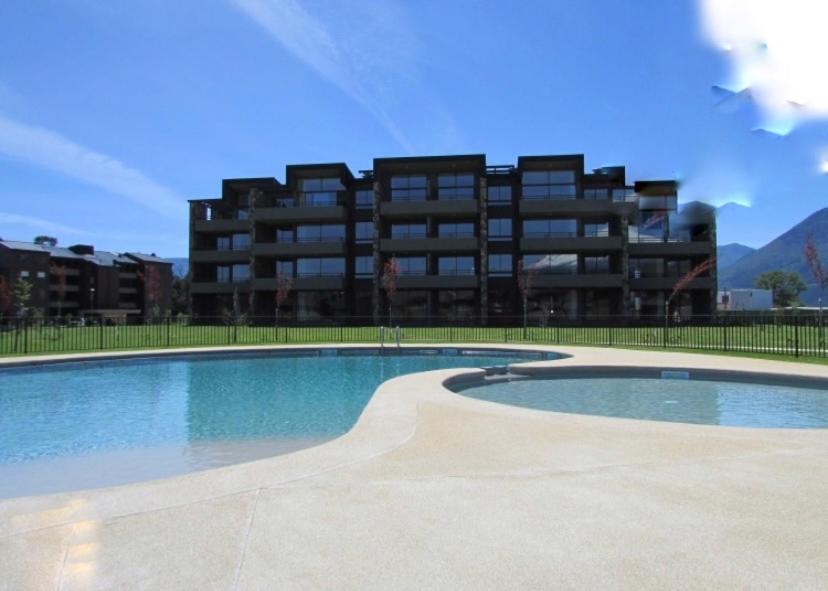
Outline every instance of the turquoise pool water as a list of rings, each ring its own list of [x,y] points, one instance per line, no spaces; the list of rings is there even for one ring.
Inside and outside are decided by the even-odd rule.
[[[491,366],[540,357],[529,354],[436,349],[403,355],[384,355],[323,351],[316,356],[254,355],[227,357],[199,357],[72,363],[0,371],[0,496],[116,483],[184,472],[238,462],[315,445],[343,434],[352,427],[379,383],[402,374],[443,368]],[[50,471],[61,475],[61,484],[53,486]],[[73,476],[67,472],[91,472],[102,474]]]
[[[568,413],[699,424],[767,428],[828,428],[828,390],[737,382],[681,379],[614,378],[528,379],[494,383],[461,389],[459,393],[478,399],[536,409]]]

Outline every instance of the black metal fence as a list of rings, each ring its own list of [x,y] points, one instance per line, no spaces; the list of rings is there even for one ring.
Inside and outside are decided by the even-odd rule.
[[[103,320],[69,323],[61,321],[30,319],[14,319],[0,322],[0,355],[36,354],[131,349],[246,345],[337,343],[360,343],[389,346],[412,343],[528,343],[557,345],[616,346],[775,354],[802,357],[828,357],[825,322],[820,314],[801,315],[786,313],[747,314],[741,313],[681,318],[612,316],[573,319],[530,318],[524,327],[522,317],[458,318],[409,317],[392,319],[391,326],[377,326],[367,317],[344,317],[307,321],[283,320],[277,323],[273,317],[242,317],[186,318],[120,323]]]

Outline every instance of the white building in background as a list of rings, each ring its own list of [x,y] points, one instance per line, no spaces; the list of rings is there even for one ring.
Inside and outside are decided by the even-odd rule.
[[[764,310],[771,310],[773,306],[772,290],[758,289],[733,289],[725,291],[718,291],[717,306],[719,310],[753,311]]]

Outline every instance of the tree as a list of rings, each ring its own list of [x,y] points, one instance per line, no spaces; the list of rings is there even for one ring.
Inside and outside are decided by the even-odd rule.
[[[67,287],[67,270],[65,265],[59,265],[53,262],[50,266],[50,275],[54,277],[56,281],[58,300],[57,298],[58,308],[57,315],[59,319],[62,314],[62,305],[65,295]]]
[[[173,277],[171,288],[171,311],[173,316],[177,316],[180,314],[187,314],[189,307],[189,296],[190,276],[189,273],[183,277]]]
[[[710,271],[715,265],[716,258],[711,256],[691,269],[688,273],[679,278],[665,304],[665,322],[669,315],[669,307],[674,297],[687,287],[694,279],[705,273]]]
[[[38,245],[54,247],[58,244],[58,239],[54,237],[43,235],[39,235],[34,238],[34,243]]]
[[[18,316],[23,317],[27,314],[32,292],[32,284],[31,282],[21,278],[16,281],[12,287],[11,293],[13,305],[17,308],[17,312]]]
[[[526,339],[526,332],[528,321],[528,299],[535,281],[535,277],[538,270],[530,265],[527,269],[524,264],[524,259],[520,259],[518,263],[517,273],[518,287],[522,297],[523,305],[523,315],[524,337]]]
[[[798,302],[798,297],[800,293],[806,289],[806,285],[797,273],[778,270],[764,272],[756,278],[755,287],[762,289],[767,289],[772,291],[774,305],[778,307],[785,307],[793,305]]]
[[[147,265],[143,271],[138,270],[137,275],[144,284],[144,291],[147,304],[150,314],[145,309],[145,315],[154,321],[160,317],[160,304],[162,296],[162,291],[160,275],[158,268],[154,265]]]
[[[820,318],[822,315],[822,311],[824,291],[828,284],[828,270],[824,269],[822,266],[817,249],[813,241],[812,235],[808,235],[804,248],[804,255],[812,276],[820,291],[818,303],[820,312]]]
[[[393,324],[392,319],[392,307],[393,299],[397,289],[397,282],[400,270],[398,261],[394,256],[385,263],[381,282],[382,288],[385,290],[388,301],[388,306],[389,324]]]
[[[276,307],[275,311],[276,315],[276,323],[278,324],[279,320],[280,308],[288,298],[293,286],[293,278],[289,275],[278,273],[276,279],[277,290],[275,295]]]
[[[11,308],[12,300],[12,296],[9,283],[5,276],[0,275],[0,317],[5,316]]]

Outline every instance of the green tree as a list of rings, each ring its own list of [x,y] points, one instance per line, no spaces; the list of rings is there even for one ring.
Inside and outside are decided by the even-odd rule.
[[[172,316],[177,316],[181,314],[187,314],[189,310],[189,296],[190,276],[189,274],[184,277],[174,277],[172,283],[172,294],[171,298]]]
[[[11,294],[13,303],[17,311],[18,315],[22,316],[26,315],[31,297],[33,284],[25,279],[18,279],[12,286]]]
[[[57,246],[58,239],[54,237],[45,235],[39,235],[34,238],[34,243],[39,245],[43,245],[53,247]]]
[[[762,289],[767,289],[772,291],[774,305],[778,307],[786,307],[798,304],[798,295],[806,289],[806,285],[797,273],[778,270],[763,273],[755,280],[755,287]]]

